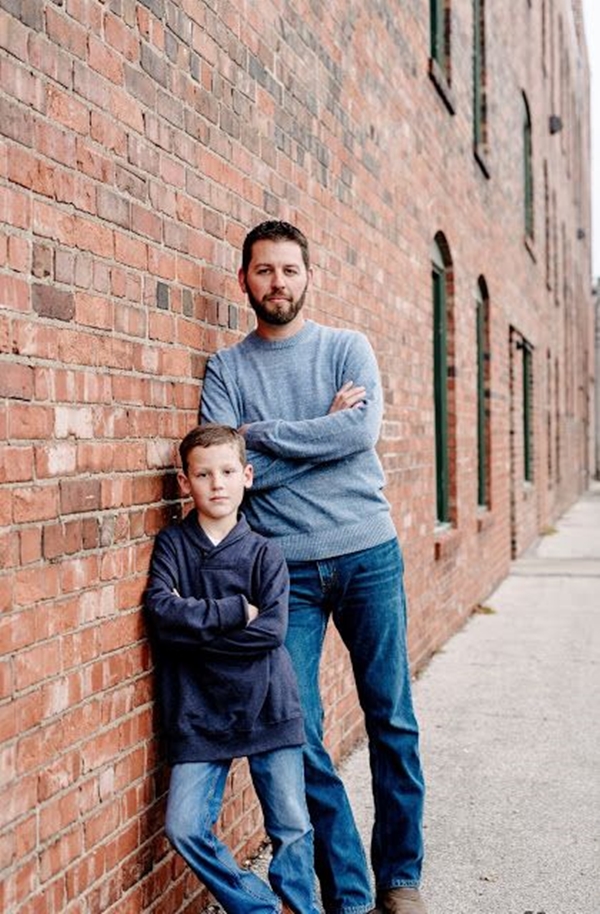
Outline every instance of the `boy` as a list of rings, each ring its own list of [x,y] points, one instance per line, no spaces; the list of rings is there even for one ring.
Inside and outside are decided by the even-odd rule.
[[[253,471],[247,462],[243,437],[232,427],[209,425],[193,429],[180,444],[181,468],[178,478],[183,494],[193,499],[194,508],[181,523],[161,531],[155,541],[146,602],[157,651],[157,681],[172,768],[166,815],[166,833],[174,847],[229,914],[274,914],[281,911],[281,898],[295,914],[318,914],[314,884],[312,831],[305,801],[302,753],[304,734],[301,710],[291,660],[283,643],[287,627],[288,575],[279,547],[250,529],[243,515],[237,516],[246,489],[251,486]],[[220,812],[226,779],[233,758],[246,755],[274,853],[268,875],[273,891],[254,874],[241,869],[213,830]]]

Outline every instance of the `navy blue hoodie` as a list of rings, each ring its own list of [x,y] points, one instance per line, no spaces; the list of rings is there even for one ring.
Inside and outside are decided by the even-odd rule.
[[[155,541],[145,602],[149,616],[155,652],[157,682],[170,763],[229,759],[304,743],[302,714],[291,659],[283,643],[287,626],[289,583],[287,569],[280,549],[273,542],[252,531],[243,516],[225,538],[215,546],[206,535],[192,510],[183,521],[160,532]],[[247,601],[260,608],[258,617],[247,625]]]

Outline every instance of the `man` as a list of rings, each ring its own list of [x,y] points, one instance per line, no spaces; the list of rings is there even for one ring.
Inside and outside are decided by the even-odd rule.
[[[305,318],[302,310],[311,276],[307,238],[296,228],[285,222],[266,222],[254,228],[245,239],[238,281],[256,315],[257,327],[243,341],[212,356],[206,371],[201,404],[201,421],[226,423],[242,430],[254,469],[254,487],[245,512],[252,527],[278,541],[288,563],[291,587],[287,644],[296,668],[306,726],[305,771],[308,804],[315,831],[315,862],[326,914],[363,914],[378,909],[390,914],[426,914],[419,887],[423,854],[422,825],[424,787],[418,748],[418,729],[413,710],[406,646],[406,618],[402,560],[388,502],[383,495],[384,476],[375,449],[382,419],[383,399],[377,363],[366,337],[355,331],[327,328]],[[374,910],[367,862],[345,790],[323,745],[323,710],[319,690],[319,666],[327,624],[331,616],[349,652],[368,736],[375,812],[371,854],[379,908]]]

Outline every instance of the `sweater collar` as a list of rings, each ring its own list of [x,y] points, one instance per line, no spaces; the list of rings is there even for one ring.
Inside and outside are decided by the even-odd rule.
[[[299,331],[292,336],[278,340],[269,340],[259,336],[255,329],[250,333],[246,339],[252,340],[253,345],[267,349],[289,349],[302,344],[311,338],[316,330],[317,324],[310,319],[306,319],[305,323]]]

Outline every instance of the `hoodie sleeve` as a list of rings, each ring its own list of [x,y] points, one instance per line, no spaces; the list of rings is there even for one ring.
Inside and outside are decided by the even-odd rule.
[[[224,654],[239,653],[249,657],[259,655],[274,650],[283,644],[287,630],[289,593],[289,577],[286,564],[278,546],[267,539],[258,554],[253,570],[252,593],[248,596],[249,601],[259,608],[259,616],[243,628],[230,631],[214,639],[203,648],[206,653],[215,654]]]
[[[159,642],[172,645],[204,647],[223,634],[238,629],[243,629],[247,623],[247,602],[242,594],[215,599],[197,599],[193,597],[181,597],[177,591],[180,587],[179,560],[176,548],[167,531],[163,531],[156,537],[151,563],[149,580],[145,595],[145,606]]]

